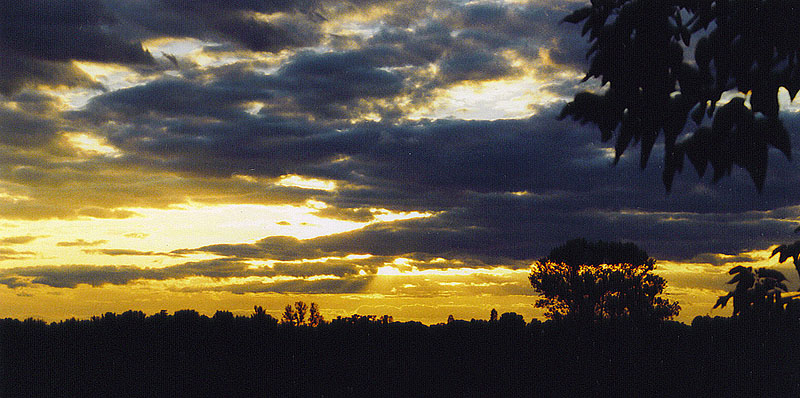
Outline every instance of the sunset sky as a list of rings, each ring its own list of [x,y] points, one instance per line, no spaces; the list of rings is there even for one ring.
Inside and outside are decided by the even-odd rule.
[[[793,231],[800,219],[800,164],[773,150],[764,191],[759,193],[743,169],[714,185],[687,167],[667,194],[661,182],[662,150],[657,146],[647,168],[640,171],[635,147],[613,167],[613,143],[602,143],[596,127],[556,119],[562,107],[577,91],[598,89],[597,81],[584,82],[586,45],[578,27],[558,22],[583,1],[307,0],[118,1],[106,0],[0,1],[0,317],[60,319],[136,309],[150,313],[191,308],[209,315],[220,309],[244,315],[260,304],[277,317],[288,302],[318,302],[325,318],[354,314],[391,314],[396,319],[436,323],[455,318],[487,318],[491,309],[534,317],[536,295],[527,279],[531,263],[572,238],[633,241],[657,260],[657,271],[668,280],[667,297],[684,307],[678,320],[689,321],[696,315],[730,315],[730,309],[710,310],[735,264],[776,267],[790,277],[790,290],[800,287],[793,265],[768,258],[775,245],[795,241]],[[783,92],[783,118],[796,146],[800,139],[800,117]]]

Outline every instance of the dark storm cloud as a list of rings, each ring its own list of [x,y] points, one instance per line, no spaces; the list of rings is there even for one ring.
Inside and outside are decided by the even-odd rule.
[[[313,214],[319,217],[341,220],[359,222],[368,222],[374,220],[374,213],[368,208],[358,208],[356,209],[338,208],[331,206],[325,208],[314,212]]]
[[[464,81],[476,82],[512,76],[521,71],[511,65],[511,60],[499,55],[507,49],[530,60],[540,59],[547,64],[537,66],[536,73],[542,76],[564,71],[564,67],[581,70],[586,66],[585,54],[587,46],[578,29],[575,25],[558,23],[571,11],[556,3],[531,2],[527,4],[474,4],[458,5],[450,4],[440,12],[440,18],[425,18],[423,23],[414,26],[386,24],[366,41],[367,46],[388,46],[402,52],[408,65],[423,66],[436,63],[439,68],[434,80],[426,81],[423,91]],[[415,95],[424,96],[423,92]]]
[[[25,2],[2,0],[0,4],[0,67],[0,92],[9,95],[19,90],[26,84],[36,84],[98,87],[96,83],[68,62],[74,60],[127,64],[152,64],[154,61],[150,53],[143,49],[140,42],[128,40],[117,31],[118,22],[99,1],[88,0],[30,1]]]
[[[432,23],[418,27],[413,30],[394,27],[385,27],[369,38],[367,44],[374,47],[381,47],[388,46],[402,52],[406,61],[411,65],[423,65],[435,62],[450,50],[454,45],[454,41],[451,35],[451,28],[441,23]]]
[[[82,265],[67,265],[63,266],[44,266],[15,268],[0,270],[3,283],[10,287],[28,286],[32,284],[37,284],[63,288],[73,288],[80,284],[88,284],[94,286],[101,286],[105,284],[124,285],[134,280],[146,277],[157,277],[157,271],[129,266],[104,266]]]
[[[272,74],[264,74],[242,67],[232,66],[215,70],[215,75],[211,82],[172,78],[164,78],[149,83],[93,97],[86,109],[73,115],[97,122],[127,120],[150,124],[160,129],[165,123],[155,118],[180,116],[216,119],[230,121],[248,118],[244,105],[256,101],[276,110],[304,112],[323,119],[349,118],[363,108],[370,112],[372,106],[363,101],[394,97],[404,90],[404,75],[381,68],[403,64],[402,54],[388,48],[375,48],[365,50],[331,53],[301,52]],[[166,126],[176,128],[186,125],[178,122]]]
[[[108,7],[116,17],[126,22],[125,28],[129,34],[141,37],[190,37],[202,40],[221,41],[231,41],[251,51],[266,51],[275,52],[288,48],[316,45],[322,37],[319,27],[320,16],[313,2],[303,1],[222,1],[199,2],[166,0],[149,0],[147,1],[129,2],[107,1]],[[257,13],[272,16],[268,21],[257,17]]]
[[[347,181],[362,187],[358,189],[344,188],[322,199],[344,210],[380,206],[391,209],[426,210],[458,206],[458,199],[470,192],[527,192],[547,196],[560,195],[557,201],[546,201],[542,204],[565,212],[589,208],[615,210],[630,208],[651,211],[718,212],[722,213],[773,209],[795,205],[800,189],[791,182],[797,166],[773,155],[764,195],[757,195],[740,173],[715,185],[700,183],[692,170],[685,170],[671,196],[665,194],[660,181],[660,151],[656,148],[649,168],[640,172],[635,165],[636,148],[629,151],[617,167],[612,168],[613,151],[599,142],[597,132],[592,128],[554,120],[562,104],[557,104],[526,120],[471,121],[447,120],[412,122],[393,125],[386,123],[364,123],[337,129],[313,123],[262,114],[206,123],[175,120],[161,124],[151,119],[110,133],[111,142],[133,155],[138,153],[149,163],[161,158],[165,167],[202,174],[217,175],[245,174],[275,177],[289,173]],[[149,98],[131,92],[131,96],[140,99],[143,106],[149,106]],[[787,125],[798,124],[794,118],[788,118]],[[106,96],[95,100],[100,105]]]
[[[111,266],[77,265],[21,267],[0,270],[0,283],[12,288],[36,285],[43,285],[59,288],[74,288],[81,284],[86,284],[97,287],[107,284],[124,285],[137,281],[181,279],[191,277],[206,277],[219,281],[235,277],[264,277],[287,276],[301,278],[296,280],[264,281],[241,285],[225,285],[218,287],[201,287],[196,290],[227,290],[244,292],[244,286],[259,287],[251,291],[327,293],[354,292],[356,287],[363,287],[369,278],[358,275],[363,267],[354,261],[338,260],[327,262],[305,263],[277,263],[274,268],[268,267],[254,267],[234,259],[214,259],[187,263],[161,268],[142,268],[131,266]],[[341,279],[305,280],[305,278],[325,275]],[[27,255],[27,253],[9,252],[7,255]],[[6,255],[0,250],[0,260]],[[372,273],[375,267],[366,268]]]
[[[447,24],[453,29],[456,42],[465,47],[496,50],[505,49],[513,49],[521,55],[534,59],[546,54],[552,62],[581,71],[586,66],[585,53],[588,48],[585,39],[581,37],[579,27],[572,24],[563,24],[559,22],[573,10],[557,2],[532,2],[525,4],[472,3],[455,9],[454,13],[447,19]]]
[[[210,245],[195,249],[185,249],[173,251],[176,254],[186,254],[200,252],[210,253],[223,256],[247,259],[271,259],[285,261],[320,258],[321,257],[351,254],[338,251],[325,251],[319,248],[313,247],[302,240],[288,236],[272,236],[260,240],[254,244],[226,244]]]
[[[353,260],[363,265],[379,266],[399,256],[410,257],[419,268],[483,267],[493,265],[524,266],[516,261],[516,246],[525,245],[523,241],[508,248],[508,242],[487,242],[492,238],[500,238],[503,234],[486,228],[482,230],[475,228],[453,228],[449,220],[431,219],[374,224],[359,230],[304,240],[285,236],[274,236],[265,238],[253,244],[214,245],[176,251],[177,255],[201,252],[241,259],[270,259],[289,261],[345,256],[351,254],[366,254],[378,257],[369,260]],[[444,258],[443,263],[429,262],[435,258]]]
[[[280,262],[274,264],[268,271],[265,276],[285,276],[305,278],[321,275],[329,275],[341,278],[357,275],[363,270],[366,273],[373,274],[378,265],[382,265],[383,259],[370,259],[368,260],[332,260],[316,262],[304,262],[300,263]]]
[[[117,21],[109,14],[99,1],[87,0],[73,0],[51,1],[36,0],[20,2],[4,0],[0,4],[0,22],[3,27],[0,31],[0,47],[4,53],[52,61],[82,60],[131,64],[153,62],[152,56],[142,48],[140,43],[130,42],[115,34],[111,28]]]
[[[387,257],[419,257],[421,261],[413,264],[421,269],[497,265],[515,268],[527,266],[530,262],[547,254],[550,249],[576,237],[635,242],[657,259],[715,263],[750,261],[741,255],[713,260],[704,253],[722,253],[733,256],[744,251],[764,249],[788,236],[785,231],[795,223],[771,220],[769,214],[716,214],[630,213],[587,211],[574,213],[543,209],[534,201],[515,200],[501,201],[483,199],[462,210],[456,210],[431,218],[376,224],[354,231],[305,240],[286,237],[270,237],[251,245],[216,245],[203,247],[185,252],[204,252],[236,258],[299,260],[356,253]],[[446,264],[424,263],[435,257],[450,259]],[[454,259],[465,259],[455,266]]]
[[[71,124],[92,123],[125,155],[105,161],[108,166],[158,168],[203,180],[237,175],[272,178],[290,174],[338,180],[342,187],[334,192],[253,185],[236,193],[253,201],[318,199],[330,205],[316,215],[363,221],[371,220],[371,208],[443,212],[427,219],[372,225],[362,230],[305,241],[284,237],[269,237],[251,245],[212,245],[183,252],[202,251],[235,258],[267,258],[285,261],[364,252],[380,256],[414,255],[480,259],[493,264],[536,259],[567,239],[582,236],[593,239],[632,240],[659,257],[685,260],[708,252],[736,254],[743,250],[762,248],[789,235],[792,226],[779,219],[794,217],[800,188],[796,183],[797,165],[772,155],[765,191],[759,196],[741,171],[713,186],[701,181],[688,168],[677,180],[669,197],[662,188],[658,146],[647,170],[638,171],[635,147],[612,169],[613,151],[599,141],[599,133],[592,128],[555,120],[562,104],[540,109],[530,119],[483,121],[445,120],[393,123],[351,123],[347,120],[374,111],[390,120],[399,120],[393,101],[405,95],[423,97],[442,85],[467,80],[490,80],[516,73],[500,52],[508,49],[532,58],[548,56],[556,64],[582,67],[584,48],[574,26],[557,22],[570,11],[550,3],[522,5],[459,5],[447,18],[433,13],[423,25],[385,26],[359,49],[336,52],[299,51],[269,75],[241,65],[186,72],[179,78],[157,78],[146,84],[95,96],[83,111],[69,115]],[[305,33],[314,42],[316,25],[300,26],[290,39],[274,32],[284,21],[309,22],[292,16],[298,5],[291,2],[163,3],[143,2],[110,5],[87,20],[91,34],[95,25],[121,32],[108,38],[132,37],[119,43],[135,47],[140,39],[159,36],[217,38],[257,51],[305,45]],[[6,145],[31,147],[53,143],[61,126],[49,119],[8,107],[0,109],[0,142]],[[88,181],[89,169],[74,177],[72,166],[51,167],[8,167],[7,180],[27,186],[58,187],[69,181]],[[116,218],[133,215],[99,206],[98,195],[74,192],[85,204],[68,210],[38,203],[0,204],[2,215],[37,205],[39,214]],[[131,191],[111,197],[149,198],[160,205],[183,200],[181,181],[161,190]],[[79,48],[58,56],[46,47],[38,59],[16,42],[18,57],[54,64],[81,56]],[[130,62],[112,52],[96,56],[102,62]],[[787,115],[789,131],[800,132],[799,118]],[[549,91],[568,94],[571,86],[550,86]],[[264,106],[256,115],[248,112],[253,101]],[[254,19],[253,12],[274,15],[268,21]],[[439,73],[421,73],[432,63],[439,66]],[[102,192],[110,194],[130,183],[123,182]]]
[[[299,1],[261,2],[246,1],[230,2],[198,2],[145,0],[134,2],[97,0],[17,1],[2,0],[0,6],[0,93],[11,95],[26,86],[40,84],[56,86],[103,88],[72,64],[73,60],[120,64],[138,67],[156,67],[157,61],[142,45],[142,40],[163,37],[191,37],[203,40],[231,42],[249,50],[274,52],[289,48],[311,46],[319,43],[322,37],[319,27],[320,15],[315,2]],[[258,18],[257,13],[272,16],[268,21]],[[176,59],[167,57],[174,65]]]
[[[499,55],[484,51],[473,51],[475,52],[462,53],[447,57],[442,60],[440,72],[443,76],[443,79],[448,82],[471,81],[480,81],[497,79],[503,77],[507,77],[515,73],[515,68],[511,67],[506,59]]]
[[[688,262],[697,263],[702,263],[717,266],[725,265],[735,263],[740,263],[755,262],[762,259],[746,255],[728,256],[712,253],[703,253],[689,259]]]
[[[401,64],[401,54],[389,48],[370,49],[328,53],[318,53],[306,52],[300,54],[267,79],[275,89],[290,97],[304,110],[329,118],[343,118],[348,116],[347,108],[353,107],[363,100],[392,97],[400,93],[404,86],[404,77],[398,73],[381,69],[383,67]]]
[[[184,116],[210,117],[226,119],[244,116],[241,104],[250,101],[270,99],[271,94],[265,90],[258,89],[265,86],[245,76],[240,76],[234,81],[223,79],[211,84],[201,84],[175,78],[166,78],[147,84],[119,90],[92,98],[88,107],[82,114],[92,118],[104,120],[133,120],[147,116],[165,117]]]
[[[657,258],[668,260],[689,260],[704,253],[737,254],[746,250],[764,249],[789,238],[796,223],[782,220],[800,215],[795,207],[800,190],[790,181],[799,171],[794,163],[788,163],[775,153],[766,190],[759,195],[743,172],[715,185],[702,181],[689,169],[680,177],[679,186],[669,196],[663,191],[657,159],[645,170],[638,170],[637,159],[626,155],[617,167],[611,167],[610,151],[597,144],[596,132],[567,123],[553,122],[553,113],[525,121],[471,122],[446,121],[384,128],[379,140],[363,147],[369,150],[346,152],[352,158],[348,167],[359,172],[358,182],[370,182],[372,187],[340,191],[328,201],[351,208],[356,204],[399,209],[438,209],[446,212],[436,217],[371,226],[361,230],[306,241],[274,237],[250,246],[228,246],[225,251],[207,250],[221,255],[246,256],[238,251],[251,250],[247,256],[286,259],[315,258],[331,254],[364,253],[379,255],[402,255],[408,253],[428,253],[437,255],[508,259],[536,259],[564,241],[581,236],[594,239],[635,241]],[[355,133],[363,144],[373,126],[363,126]],[[397,192],[382,187],[394,185],[405,187]]]
[[[0,103],[0,144],[13,147],[34,148],[46,148],[52,146],[58,137],[58,131],[62,127],[57,114],[60,101],[54,97],[45,94],[25,93],[20,93],[8,97]]]
[[[73,64],[61,62],[47,61],[7,54],[0,50],[0,93],[9,96],[20,91],[26,85],[34,86],[41,85],[55,87],[62,86],[71,88],[78,87],[85,87],[102,90],[103,86]]]

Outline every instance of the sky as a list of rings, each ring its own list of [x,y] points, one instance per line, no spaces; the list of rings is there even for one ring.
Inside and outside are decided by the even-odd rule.
[[[0,0],[0,317],[62,319],[135,309],[150,313],[191,308],[210,315],[219,309],[247,315],[258,304],[277,317],[285,305],[299,300],[318,303],[324,317],[391,314],[395,319],[442,323],[451,314],[460,319],[487,319],[492,308],[530,318],[543,316],[528,280],[530,265],[554,248],[573,238],[635,242],[657,260],[657,272],[668,280],[666,297],[682,304],[680,320],[688,322],[696,315],[730,315],[730,309],[710,310],[717,296],[725,293],[728,269],[736,265],[775,267],[789,276],[791,291],[800,286],[794,266],[769,257],[775,245],[792,242],[800,214],[799,165],[772,149],[764,190],[760,194],[741,168],[716,184],[687,169],[677,176],[669,194],[661,184],[662,143],[657,143],[648,167],[639,169],[637,148],[630,148],[615,167],[613,143],[602,143],[596,127],[556,119],[563,106],[580,90],[602,90],[594,80],[583,82],[588,47],[578,27],[558,21],[585,3],[571,0],[508,1],[382,0],[217,0],[198,2],[167,0]],[[800,142],[800,117],[784,92],[782,116],[796,143]]]

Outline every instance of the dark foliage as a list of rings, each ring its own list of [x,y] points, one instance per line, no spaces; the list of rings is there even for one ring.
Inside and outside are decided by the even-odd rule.
[[[759,268],[755,270],[751,267],[737,266],[732,268],[729,272],[733,277],[727,284],[735,284],[734,291],[719,297],[713,308],[725,307],[730,298],[733,298],[733,316],[745,316],[749,317],[783,311],[783,306],[789,301],[781,299],[781,294],[789,291],[785,283],[786,278],[780,271],[764,268]]]
[[[791,258],[793,259],[793,263],[798,274],[800,277],[800,263],[797,258],[800,257],[800,241],[795,241],[794,243],[788,244],[784,244],[780,245],[774,249],[770,257],[772,257],[779,253],[779,262],[782,263]],[[794,231],[796,232],[800,231],[800,226]]]
[[[624,320],[580,324],[570,321],[526,322],[514,313],[503,313],[497,321],[474,320],[427,326],[414,322],[400,323],[368,316],[343,317],[317,327],[282,325],[267,315],[244,317],[221,311],[209,318],[190,310],[146,316],[140,312],[110,313],[87,320],[69,320],[49,324],[33,320],[0,319],[0,396],[7,397],[323,397],[353,397],[416,396],[420,397],[555,396],[638,396],[673,397],[742,396],[747,393],[792,396],[800,395],[800,325],[798,308],[789,308],[767,320],[697,318],[692,326],[669,321],[644,325]]]
[[[584,239],[575,239],[552,250],[548,256],[535,263],[529,278],[532,285],[543,297],[536,302],[537,307],[547,308],[546,317],[553,319],[568,318],[582,322],[606,319],[626,318],[639,322],[667,320],[678,314],[680,307],[676,302],[672,302],[659,296],[666,286],[666,280],[652,273],[656,261],[632,243],[603,242],[589,242]]]
[[[641,145],[640,166],[645,167],[657,138],[664,134],[664,152],[663,182],[669,191],[675,173],[681,170],[687,157],[701,177],[711,164],[714,182],[730,174],[733,165],[745,168],[760,191],[763,186],[767,168],[768,148],[775,147],[791,159],[790,137],[779,118],[778,90],[785,87],[793,100],[800,89],[800,7],[792,0],[757,0],[741,1],[719,0],[598,0],[566,17],[565,22],[583,24],[582,32],[592,44],[588,54],[590,65],[585,79],[598,78],[606,88],[602,93],[582,92],[564,108],[561,116],[598,125],[603,142],[616,136],[616,160],[633,142]],[[726,92],[736,97],[721,106],[717,106]]]

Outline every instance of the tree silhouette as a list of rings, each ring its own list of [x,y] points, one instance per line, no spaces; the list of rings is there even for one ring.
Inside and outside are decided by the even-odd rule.
[[[498,319],[498,314],[497,310],[493,308],[490,313],[490,317],[489,321],[492,322],[497,321]]]
[[[800,240],[790,244],[786,244],[780,245],[774,249],[770,257],[770,258],[779,253],[779,262],[781,263],[785,262],[789,258],[793,258],[793,263],[798,274],[800,277],[800,262],[797,260],[800,256]],[[800,227],[795,228],[795,233],[800,232]]]
[[[287,304],[284,310],[282,317],[282,323],[292,325],[299,325],[298,321],[297,314],[291,304]]]
[[[630,243],[602,242],[588,242],[584,239],[576,239],[552,250],[548,256],[535,263],[529,279],[532,285],[543,297],[537,301],[536,306],[547,308],[546,317],[553,319],[570,318],[585,322],[600,319],[630,318],[636,320],[665,320],[677,315],[680,309],[678,303],[659,297],[666,285],[666,280],[650,272],[654,269],[655,260],[648,257],[647,253]]]
[[[320,314],[318,305],[316,303],[312,302],[309,309],[309,322],[308,320],[309,325],[313,327],[317,327],[324,322],[324,317]]]
[[[305,324],[305,319],[308,307],[303,301],[296,301],[295,305],[296,325],[301,325]]]
[[[714,182],[731,173],[733,164],[745,168],[759,192],[764,185],[769,147],[777,148],[791,159],[790,137],[779,118],[778,89],[784,87],[793,100],[800,89],[800,9],[792,0],[723,1],[719,0],[593,0],[591,4],[576,11],[562,20],[571,23],[583,23],[582,34],[588,36],[590,65],[584,80],[597,77],[605,88],[601,93],[581,92],[563,108],[560,118],[570,117],[597,125],[604,143],[615,136],[616,162],[632,142],[641,144],[640,167],[645,167],[657,138],[664,134],[663,184],[670,190],[675,173],[681,171],[686,157],[701,177],[711,164]]]
[[[713,308],[725,307],[730,298],[733,298],[733,316],[771,312],[782,307],[784,303],[781,299],[781,293],[788,290],[784,282],[786,278],[782,273],[776,270],[761,268],[755,270],[751,267],[735,266],[728,273],[735,276],[727,283],[736,285],[734,291],[719,297]]]

